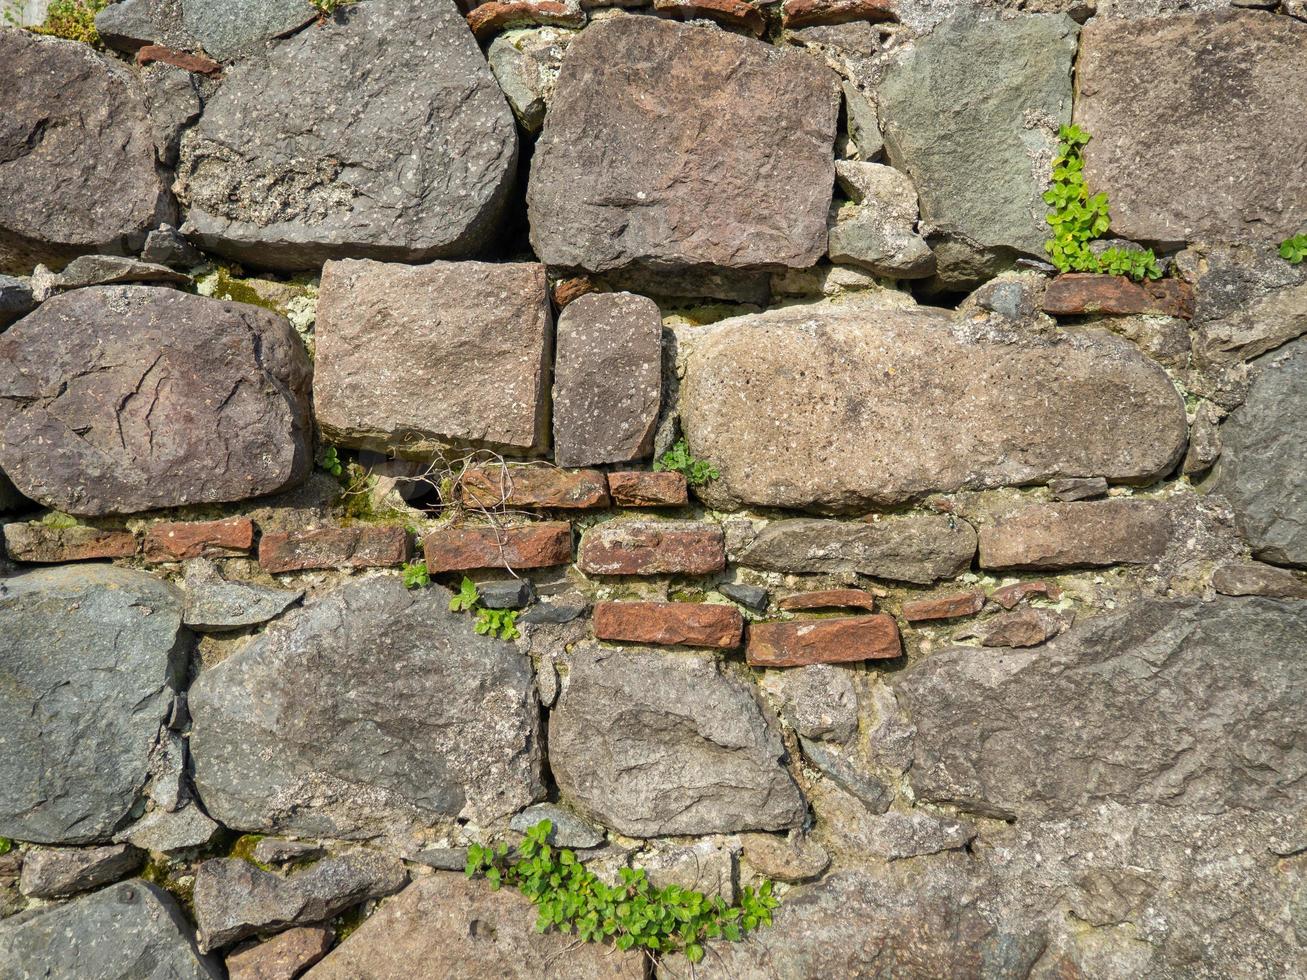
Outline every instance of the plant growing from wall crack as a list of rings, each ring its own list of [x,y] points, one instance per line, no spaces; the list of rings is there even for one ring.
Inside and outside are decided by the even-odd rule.
[[[1307,233],[1299,233],[1283,241],[1279,247],[1279,255],[1291,264],[1301,264],[1307,257]]]
[[[103,45],[94,23],[95,16],[108,5],[109,0],[53,0],[48,7],[46,17],[42,24],[29,28],[34,33],[82,42],[101,49]]]
[[[665,471],[678,472],[685,476],[688,483],[693,486],[700,486],[719,478],[719,472],[710,462],[698,459],[691,455],[687,441],[682,437],[654,463],[654,471]]]
[[[459,591],[450,599],[450,610],[456,612],[464,611],[474,613],[475,617],[474,631],[481,635],[495,636],[504,640],[516,639],[520,634],[516,626],[516,610],[491,609],[481,605],[480,595],[475,583],[470,579],[464,576]]]

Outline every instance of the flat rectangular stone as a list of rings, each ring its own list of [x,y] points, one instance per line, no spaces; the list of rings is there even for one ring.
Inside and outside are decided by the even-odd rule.
[[[1192,286],[1180,279],[1166,279],[1136,283],[1126,277],[1085,273],[1069,273],[1058,276],[1049,283],[1045,291],[1042,305],[1045,312],[1054,315],[1104,314],[1117,315],[1147,314],[1191,319],[1194,311],[1194,295]]]
[[[406,528],[395,526],[359,526],[347,528],[323,528],[318,530],[265,533],[260,541],[259,563],[265,570],[274,573],[322,569],[388,567],[403,564],[410,556],[410,539]]]
[[[915,622],[954,618],[976,614],[984,607],[985,597],[981,591],[968,591],[949,595],[905,602],[902,608],[903,618],[910,622]]]
[[[748,0],[654,0],[654,10],[657,15],[679,20],[710,20],[758,36],[764,32],[765,20],[760,9]]]
[[[746,653],[748,664],[760,667],[783,667],[825,663],[839,663],[898,658],[903,652],[897,625],[893,617],[884,613],[846,618],[805,620],[781,623],[756,623],[750,625]]]
[[[1060,478],[1050,480],[1047,485],[1054,499],[1060,501],[1074,501],[1106,496],[1109,488],[1107,480],[1101,476],[1090,478]]]
[[[144,559],[151,562],[181,561],[197,558],[214,558],[246,555],[254,548],[255,526],[250,518],[238,517],[224,520],[197,522],[166,522],[153,525],[147,530],[144,541]]]
[[[614,521],[595,526],[583,532],[579,552],[578,565],[584,573],[598,575],[650,575],[673,574],[698,575],[721,571],[725,566],[724,536],[720,525],[695,522],[650,522]]]
[[[677,472],[622,471],[608,473],[608,484],[613,503],[618,506],[635,507],[679,506],[688,505],[688,486],[685,476]]]
[[[891,0],[785,0],[782,7],[782,26],[791,29],[820,25],[830,25],[861,21],[894,21],[898,18]]]
[[[3,526],[6,551],[11,559],[22,562],[52,564],[85,560],[126,558],[135,555],[137,546],[135,536],[129,531],[104,530],[83,526],[56,528],[36,523],[11,523]]]
[[[1040,580],[1016,583],[996,589],[988,597],[1006,610],[1010,610],[1016,607],[1022,600],[1031,595],[1043,596],[1055,600],[1059,599],[1061,595],[1061,589],[1056,585]]]
[[[506,567],[516,569],[548,567],[570,563],[572,556],[572,526],[565,522],[542,522],[511,527],[469,526],[442,528],[429,533],[424,540],[425,559],[429,571],[434,574],[445,572]]]
[[[979,532],[979,565],[986,569],[1057,569],[1081,566],[1105,566],[1115,564],[1144,564],[1157,561],[1165,555],[1172,531],[1171,515],[1164,501],[1148,500],[1110,499],[1029,506],[1001,517]]]
[[[495,466],[472,468],[464,473],[459,484],[459,492],[463,500],[488,509],[499,507],[573,509],[604,508],[610,503],[605,475],[598,470],[568,470],[546,465],[510,466],[505,467]]]
[[[777,603],[778,608],[787,611],[796,611],[833,608],[860,608],[871,612],[875,606],[875,597],[869,592],[859,589],[834,589],[794,594],[781,598]]]
[[[740,645],[744,624],[742,616],[734,606],[708,603],[651,602],[599,602],[594,607],[593,622],[596,637],[602,640],[622,641],[662,645],[681,645],[730,649]]]

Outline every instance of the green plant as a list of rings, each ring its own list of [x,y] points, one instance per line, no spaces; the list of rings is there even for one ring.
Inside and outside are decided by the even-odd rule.
[[[335,477],[340,478],[344,471],[344,465],[338,454],[338,450],[332,446],[324,446],[319,454],[318,467]]]
[[[461,583],[459,592],[455,593],[450,601],[450,610],[455,612],[464,611],[472,611],[477,607],[480,601],[480,597],[474,582],[465,576]]]
[[[95,16],[108,5],[109,0],[51,0],[43,24],[28,28],[34,33],[62,38],[88,44],[101,49],[103,45],[94,23]]]
[[[482,607],[476,610],[475,632],[482,635],[496,636],[501,639],[508,640],[515,639],[521,635],[516,626],[517,611],[504,609],[493,609]]]
[[[1059,129],[1059,151],[1053,163],[1052,184],[1042,198],[1054,210],[1045,218],[1053,230],[1053,237],[1044,244],[1051,261],[1060,272],[1083,272],[1125,275],[1136,280],[1160,278],[1162,273],[1152,250],[1110,248],[1097,255],[1089,246],[1091,242],[1102,237],[1110,227],[1109,203],[1106,193],[1090,194],[1083,176],[1083,150],[1092,137],[1078,126],[1066,124]]]
[[[329,15],[335,12],[339,7],[351,4],[357,2],[357,0],[310,0],[313,6],[317,8],[323,15]]]
[[[0,837],[0,856],[7,854],[13,849],[13,841],[6,837]]]
[[[423,561],[405,563],[402,567],[402,579],[404,586],[408,589],[424,588],[430,584],[430,577],[428,569]]]
[[[1307,257],[1307,233],[1299,233],[1283,241],[1279,247],[1279,255],[1292,264],[1301,264]]]
[[[698,486],[719,478],[719,471],[708,461],[697,459],[690,454],[687,442],[682,437],[654,463],[654,471],[665,471],[678,472],[685,476],[688,483],[693,486]]]
[[[493,891],[506,884],[517,888],[537,906],[536,932],[555,930],[576,934],[582,942],[611,942],[622,950],[638,949],[651,956],[682,951],[692,964],[703,960],[705,940],[724,939],[737,942],[752,930],[772,924],[772,911],[780,904],[767,880],[759,888],[743,887],[739,905],[727,905],[723,899],[676,886],[654,887],[643,869],[622,868],[619,883],[610,887],[582,865],[571,850],[553,848],[548,842],[553,825],[546,819],[528,830],[524,840],[512,854],[506,844],[470,847],[465,871],[468,878],[485,877]]]

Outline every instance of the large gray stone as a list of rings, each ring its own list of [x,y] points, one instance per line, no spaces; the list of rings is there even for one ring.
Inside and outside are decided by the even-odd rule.
[[[96,31],[107,46],[132,54],[146,44],[160,44],[180,50],[193,50],[199,43],[182,26],[182,0],[116,0],[95,15]],[[206,4],[206,0],[189,0],[198,5]]]
[[[0,275],[0,332],[36,307],[36,302],[28,281],[8,276]]]
[[[259,266],[286,269],[313,268],[330,258],[351,257],[417,261],[471,254],[491,241],[515,176],[517,137],[513,116],[453,0],[370,0],[341,8],[336,16],[232,67],[198,123],[182,140],[176,193],[191,209],[183,231],[204,248]]]
[[[847,302],[780,309],[678,332],[686,354],[679,404],[682,425],[693,455],[712,461],[722,477],[697,492],[718,508],[742,503],[840,513],[897,504],[935,492],[1043,482],[1054,477],[1104,476],[1114,483],[1150,483],[1170,471],[1185,451],[1187,430],[1183,401],[1164,371],[1126,341],[1101,331],[1037,334],[1022,328],[973,321],[934,310]]]
[[[468,618],[449,612],[449,591],[439,587],[410,592],[394,577],[378,577],[346,584],[293,611],[229,659],[200,675],[190,691],[195,782],[206,809],[224,824],[241,830],[345,838],[398,834],[456,815],[480,821],[508,815],[543,796],[538,708],[529,661],[509,644],[473,633]]]
[[[724,833],[746,830],[778,830],[803,823],[805,801],[781,760],[785,753],[778,729],[764,715],[752,689],[727,675],[711,657],[669,654],[665,651],[635,648],[615,650],[580,645],[571,652],[569,681],[549,719],[550,765],[563,796],[589,816],[629,836]]]
[[[1212,481],[1213,488],[1228,498],[1255,556],[1267,562],[1307,567],[1307,454],[1304,450],[1304,419],[1307,415],[1307,339],[1301,338],[1255,361],[1254,378],[1245,403],[1221,425],[1222,453]]]
[[[211,300],[167,288],[116,286],[81,289],[57,296],[0,337],[0,466],[26,496],[67,513],[94,515],[128,513],[181,505],[235,501],[283,490],[301,482],[312,468],[312,435],[308,401],[311,366],[301,342],[286,319],[250,305]]]
[[[314,394],[318,422],[333,443],[422,455],[448,444],[489,446],[503,452],[521,453],[545,447],[548,437],[546,378],[551,319],[545,269],[534,263],[435,262],[421,267],[350,259],[325,265],[317,310]]]
[[[1281,258],[1274,243],[1266,242],[1256,246],[1223,246],[1188,249],[1176,257],[1184,275],[1194,283],[1195,307],[1192,325],[1196,333],[1194,350],[1200,364],[1222,366],[1257,357],[1307,332],[1307,265],[1294,266]]]
[[[62,898],[117,881],[135,870],[142,863],[143,854],[128,845],[118,844],[88,848],[29,849],[24,855],[20,885],[21,892],[26,896],[45,899]]]
[[[1076,122],[1094,137],[1085,150],[1085,177],[1091,189],[1109,194],[1113,234],[1140,242],[1170,244],[1188,242],[1279,242],[1307,225],[1307,156],[1303,150],[1302,128],[1285,122],[1297,118],[1307,100],[1307,23],[1262,11],[1224,11],[1187,16],[1125,19],[1095,17],[1084,29],[1077,68]]]
[[[212,562],[202,558],[188,561],[185,568],[185,589],[184,622],[194,630],[218,632],[259,625],[279,615],[303,596],[303,591],[278,589],[245,582],[234,582],[223,579]]]
[[[1059,125],[1070,122],[1072,106],[1072,67],[1076,54],[1077,24],[1062,14],[1028,15],[999,20],[976,14],[974,7],[950,17],[927,36],[905,47],[890,67],[876,92],[888,160],[911,176],[919,194],[922,220],[929,230],[927,238],[936,248],[937,273],[944,284],[954,288],[976,285],[1020,256],[1044,257],[1043,243],[1050,237],[1042,194],[1048,184]]]
[[[627,271],[652,274],[814,264],[826,252],[826,219],[833,180],[833,148],[840,98],[837,76],[803,54],[725,32],[713,26],[677,23],[639,16],[596,21],[571,42],[533,160],[528,197],[532,244],[545,264],[594,272]]]
[[[556,27],[539,27],[507,31],[495,37],[487,52],[487,61],[520,124],[528,133],[537,133],[541,127],[557,81],[567,47],[576,35],[577,31]]]
[[[322,11],[307,0],[182,0],[182,24],[210,56],[224,61],[259,49],[266,40],[288,34],[319,16]]]
[[[99,980],[219,980],[224,974],[217,963],[199,953],[182,910],[167,892],[138,878],[107,888],[67,904],[49,907],[32,916],[21,916],[0,925],[0,975],[17,980],[84,977]]]
[[[144,92],[128,69],[83,44],[34,35],[20,30],[0,30],[0,104],[5,107],[0,127],[0,273],[29,274],[37,263],[59,265],[82,253],[135,253],[149,230],[172,215],[172,205],[161,168],[157,166]]]
[[[662,368],[662,321],[659,309],[652,299],[628,293],[587,294],[569,303],[558,317],[553,404],[554,459],[561,466],[586,466],[640,459],[650,453],[661,400]]]
[[[181,601],[173,587],[142,572],[108,566],[62,566],[5,579],[0,586],[0,717],[7,719],[0,731],[0,836],[41,843],[87,843],[107,840],[138,800],[146,780],[148,760],[187,660],[180,637]]]

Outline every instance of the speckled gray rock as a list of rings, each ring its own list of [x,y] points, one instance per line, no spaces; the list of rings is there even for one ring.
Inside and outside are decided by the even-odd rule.
[[[1085,176],[1091,190],[1109,192],[1113,234],[1143,243],[1279,242],[1307,225],[1307,164],[1300,127],[1284,125],[1307,103],[1307,23],[1262,11],[1223,11],[1179,17],[1094,19],[1084,28],[1077,67],[1076,123],[1094,136],[1085,151]]]
[[[852,673],[846,666],[831,664],[815,664],[792,669],[765,671],[760,685],[775,699],[779,715],[802,736],[811,739],[825,739],[836,742],[846,742],[858,729],[858,700]]]
[[[572,848],[591,848],[602,844],[606,838],[604,832],[585,821],[569,810],[555,804],[543,803],[529,807],[513,817],[510,828],[522,834],[543,820],[550,820],[552,828],[549,840],[554,846]]]
[[[62,898],[108,884],[127,876],[139,866],[143,859],[142,853],[127,845],[119,844],[88,848],[32,849],[24,854],[19,890],[26,896],[44,899]]]
[[[1192,325],[1195,331],[1194,352],[1201,364],[1224,365],[1255,358],[1307,332],[1307,265],[1292,265],[1279,256],[1275,243],[1262,243],[1255,246],[1223,246],[1186,250],[1176,258],[1184,275],[1194,283],[1195,307]]]
[[[240,858],[211,859],[200,865],[195,875],[194,905],[201,950],[206,952],[256,934],[323,921],[365,900],[393,894],[407,884],[408,876],[399,859],[362,850],[328,857],[286,877],[260,869]]]
[[[1225,564],[1214,570],[1212,578],[1213,587],[1222,595],[1237,596],[1255,595],[1282,598],[1307,599],[1307,577],[1289,570],[1255,562]]]
[[[83,44],[12,30],[0,30],[0,104],[6,107],[0,134],[0,273],[27,274],[40,262],[59,265],[82,252],[132,254],[139,249],[148,230],[171,217],[172,203],[156,160],[144,93],[128,69]]]
[[[934,492],[1030,483],[1065,476],[1104,476],[1114,483],[1149,483],[1170,471],[1183,455],[1188,433],[1182,399],[1162,368],[1148,360],[1129,342],[1097,330],[1036,336],[1032,331],[956,318],[928,309],[850,302],[779,309],[677,332],[686,364],[679,399],[682,426],[693,454],[712,461],[722,476],[698,491],[700,496],[719,509],[740,503],[840,513],[900,503]]]
[[[127,257],[96,255],[83,255],[73,260],[55,278],[52,288],[62,291],[93,286],[138,283],[182,286],[191,284],[191,277],[164,266]]]
[[[214,961],[199,953],[182,910],[167,892],[139,879],[115,885],[66,904],[49,907],[31,916],[21,916],[0,924],[0,975],[17,980],[63,977],[94,977],[98,980],[217,980],[225,975]]]
[[[866,770],[859,757],[830,745],[802,737],[800,741],[805,758],[819,771],[858,800],[872,814],[882,814],[891,806],[895,792],[882,780]]]
[[[493,39],[487,52],[487,60],[515,115],[525,130],[530,133],[538,132],[543,123],[548,105],[551,100],[567,47],[578,32],[556,27],[541,27],[506,31]]]
[[[184,231],[203,247],[261,267],[288,269],[315,268],[325,260],[347,256],[412,261],[472,254],[491,239],[515,176],[517,137],[513,117],[465,22],[452,1],[414,4],[405,0],[372,0],[340,8],[334,17],[233,66],[196,125],[182,140],[176,193],[190,208]]]
[[[910,179],[899,170],[878,164],[840,160],[836,164],[837,181],[850,203],[839,205],[832,213],[828,252],[832,262],[856,265],[877,275],[895,278],[920,278],[935,273],[935,258],[928,245],[916,232],[918,213],[917,195]]]
[[[1072,66],[1076,53],[1077,24],[1062,14],[1039,14],[999,20],[976,14],[974,7],[950,17],[928,36],[904,47],[875,92],[889,162],[910,174],[919,194],[922,220],[929,228],[928,241],[935,245],[940,281],[953,288],[976,285],[1023,254],[1043,258],[1043,242],[1048,238],[1047,207],[1040,197],[1048,183],[1058,126],[1070,122],[1072,105]]]
[[[450,592],[437,586],[411,593],[394,577],[379,577],[349,583],[293,611],[219,666],[202,673],[190,690],[191,743],[196,785],[207,810],[228,826],[244,830],[344,838],[399,834],[447,816],[484,820],[511,813],[543,797],[538,709],[529,660],[507,643],[474,634],[465,618],[449,611]]]
[[[172,226],[165,225],[148,233],[140,257],[147,262],[186,269],[199,265],[203,260],[203,255],[196,249]]]
[[[527,452],[548,444],[545,382],[551,315],[544,267],[534,263],[438,262],[418,266],[349,259],[324,266],[317,311],[314,392],[318,423],[334,443],[417,454],[433,452],[448,444],[489,446],[510,454]]]
[[[845,522],[804,518],[773,521],[756,531],[731,524],[727,553],[732,562],[753,568],[790,574],[807,573],[835,574],[852,572],[873,577],[923,584],[955,576],[970,566],[976,552],[977,535],[970,523],[947,515],[910,514],[866,522]]]
[[[840,99],[837,76],[806,55],[702,25],[676,23],[648,17],[617,17],[593,23],[570,44],[533,160],[528,197],[532,244],[546,265],[601,272],[629,269],[656,274],[698,269],[813,265],[826,251],[826,218],[833,176],[833,149]]]
[[[35,308],[36,304],[30,285],[26,280],[0,275],[0,332]]]
[[[778,730],[765,717],[751,688],[724,673],[711,657],[669,654],[662,650],[627,648],[617,651],[579,644],[571,653],[570,679],[549,719],[550,766],[561,790],[583,813],[630,836],[723,833],[745,830],[777,830],[802,823],[806,807],[795,783],[781,763],[784,750]],[[634,768],[642,774],[637,781],[628,776]]]
[[[1307,567],[1307,458],[1303,443],[1303,420],[1307,413],[1307,338],[1301,338],[1256,360],[1254,367],[1254,379],[1245,403],[1221,425],[1222,454],[1214,472],[1212,488],[1229,499],[1255,557],[1268,562]]]
[[[320,15],[321,11],[307,0],[182,0],[182,24],[209,56],[225,62],[241,54],[259,50],[265,41],[291,33]]]
[[[650,454],[661,398],[662,315],[653,300],[628,293],[591,293],[572,301],[560,314],[557,327],[553,412],[554,456],[561,466],[584,466],[637,460]]]
[[[115,840],[128,842],[138,848],[159,854],[172,854],[202,847],[210,843],[222,828],[193,802],[189,802],[174,811],[160,808],[151,811],[118,835]]]
[[[235,501],[283,490],[303,481],[312,467],[308,398],[311,366],[301,341],[285,318],[253,306],[212,300],[162,287],[110,286],[76,290],[51,299],[0,338],[0,465],[22,493],[46,505],[73,514],[102,515],[192,504]]]
[[[116,0],[95,15],[95,26],[103,41],[110,47],[132,54],[146,44],[162,44],[175,49],[192,50],[199,44],[182,26],[182,0]],[[211,0],[198,0],[199,5]]]
[[[223,579],[212,562],[205,559],[194,559],[186,563],[184,621],[192,629],[215,632],[258,625],[276,617],[304,596],[303,590],[286,590],[242,582],[230,582]]]
[[[0,715],[8,720],[0,734],[0,836],[41,843],[77,844],[106,841],[137,801],[145,781],[149,754],[167,714],[186,659],[180,636],[182,602],[173,587],[142,572],[108,566],[60,566],[6,579],[0,587]]]

